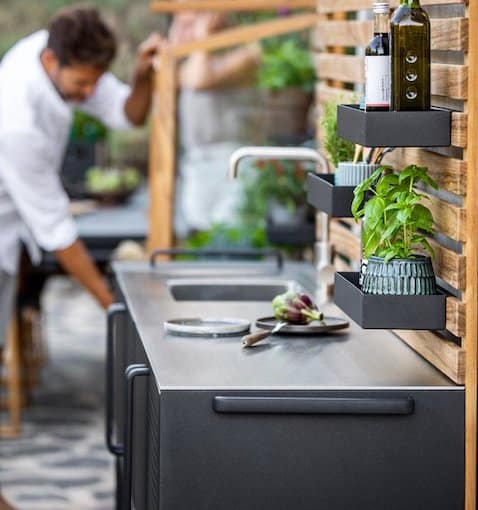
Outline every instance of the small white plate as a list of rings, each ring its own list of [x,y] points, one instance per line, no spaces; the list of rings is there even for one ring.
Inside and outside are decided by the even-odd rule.
[[[173,319],[165,322],[164,327],[167,332],[177,335],[198,336],[225,336],[240,335],[250,331],[250,322],[244,319],[230,318],[184,318],[182,319]]]

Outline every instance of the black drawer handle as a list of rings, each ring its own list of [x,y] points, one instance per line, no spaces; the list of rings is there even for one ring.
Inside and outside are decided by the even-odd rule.
[[[106,421],[106,442],[108,450],[115,456],[122,456],[124,451],[123,445],[114,443],[113,436],[113,426],[114,410],[113,405],[115,391],[114,384],[114,361],[115,339],[115,320],[117,316],[125,314],[126,310],[124,303],[115,303],[109,307],[107,314],[107,341],[106,364],[106,411],[105,415]]]
[[[213,408],[216,413],[247,414],[301,414],[380,415],[408,415],[414,413],[414,400],[410,397],[384,398],[331,398],[313,397],[309,398],[291,397],[243,397],[215,396],[213,402]]]
[[[130,365],[126,370],[125,375],[127,384],[126,399],[126,407],[127,411],[124,434],[124,472],[123,505],[124,510],[132,510],[132,505],[131,499],[132,495],[133,461],[133,435],[134,413],[134,383],[137,377],[142,377],[149,376],[150,372],[149,368],[145,365],[141,364]]]

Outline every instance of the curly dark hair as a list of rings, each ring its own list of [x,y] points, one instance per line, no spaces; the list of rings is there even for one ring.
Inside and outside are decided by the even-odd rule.
[[[102,19],[97,9],[84,6],[76,6],[63,9],[58,12],[50,23],[47,47],[52,50],[63,67],[78,64],[90,65],[97,68],[104,69],[108,68],[116,55],[117,47],[116,37],[112,31]]]

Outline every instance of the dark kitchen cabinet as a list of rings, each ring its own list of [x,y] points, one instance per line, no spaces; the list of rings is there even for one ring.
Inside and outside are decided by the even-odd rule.
[[[108,324],[109,347],[108,354],[107,386],[109,385],[107,397],[110,410],[106,426],[107,432],[111,437],[106,438],[117,458],[116,472],[117,476],[117,510],[125,508],[123,501],[125,469],[124,441],[127,422],[127,380],[126,375],[128,367],[135,365],[146,365],[147,361],[146,355],[130,316],[126,312],[124,305],[120,302],[114,310]],[[146,502],[146,490],[147,482],[146,477],[147,467],[146,454],[148,439],[145,433],[148,424],[147,419],[151,401],[149,395],[150,381],[143,378],[138,378],[134,385],[133,413],[134,419],[132,428],[133,432],[132,444],[134,449],[131,468],[132,478],[132,492],[135,510],[144,510],[149,509]]]
[[[163,314],[170,314],[177,306],[158,297],[170,295],[161,286],[157,295],[152,292],[157,285],[146,271],[137,292],[125,297],[122,334],[117,339],[114,392],[122,393],[115,401],[120,409],[114,416],[117,430],[125,430],[130,423],[131,440],[126,443],[126,455],[120,455],[119,502],[121,510],[363,510],[464,510],[464,391],[435,370],[392,336],[385,337],[389,345],[384,344],[380,332],[363,332],[351,325],[351,335],[318,340],[288,340],[250,351],[241,350],[235,339],[200,339],[163,336]],[[131,388],[127,374],[139,367],[139,375]],[[186,304],[182,304],[190,314],[197,310]],[[153,312],[151,324],[141,324]],[[131,503],[126,497],[131,479]],[[136,295],[141,297],[141,306],[135,306]],[[215,311],[222,305],[214,303]]]
[[[304,510],[344,510],[348,509],[419,510],[430,508],[437,510],[463,510],[464,429],[462,393],[453,391],[398,391],[261,392],[165,391],[161,397],[163,413],[160,425],[160,510],[248,510],[252,509],[289,510],[293,508]],[[233,409],[219,412],[213,408],[217,397],[259,398],[254,409]],[[410,409],[396,413],[386,408],[405,401],[410,403]],[[303,398],[319,404],[317,410],[302,410]],[[378,404],[378,410],[366,410],[370,402]],[[284,405],[271,410],[269,404],[277,405],[282,398]],[[341,407],[350,398],[353,404],[349,409]],[[321,402],[333,407],[320,410]]]

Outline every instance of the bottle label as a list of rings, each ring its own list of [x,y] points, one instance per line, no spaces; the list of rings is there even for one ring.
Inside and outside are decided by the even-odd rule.
[[[365,56],[365,99],[366,107],[389,107],[391,100],[391,60],[390,56]]]

